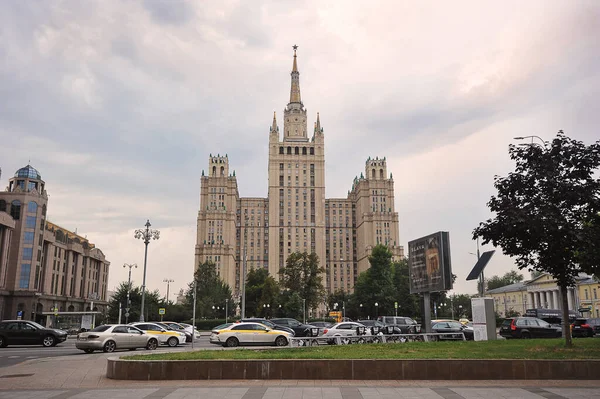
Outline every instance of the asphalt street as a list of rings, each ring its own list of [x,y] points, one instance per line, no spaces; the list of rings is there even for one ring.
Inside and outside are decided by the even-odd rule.
[[[76,349],[75,345],[76,339],[71,338],[66,341],[48,349],[42,346],[9,346],[5,348],[0,348],[0,367],[5,367],[17,364],[27,360],[39,358],[64,356],[75,355],[84,355],[83,351]],[[216,346],[209,343],[209,336],[203,336],[194,342],[194,348],[216,348]],[[161,350],[177,351],[182,351],[191,349],[191,342],[184,345],[173,348],[165,346],[160,347]],[[146,351],[143,349],[137,349],[141,353]],[[118,349],[116,352],[120,352]]]

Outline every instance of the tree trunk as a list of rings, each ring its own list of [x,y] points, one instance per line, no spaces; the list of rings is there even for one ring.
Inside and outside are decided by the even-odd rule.
[[[561,284],[560,289],[562,300],[562,334],[565,339],[565,343],[567,348],[572,348],[572,339],[570,326],[569,315],[568,300],[567,296],[568,294],[568,290],[567,286],[562,286]]]

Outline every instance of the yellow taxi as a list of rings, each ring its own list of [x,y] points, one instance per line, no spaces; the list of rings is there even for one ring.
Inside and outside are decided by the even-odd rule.
[[[130,324],[150,335],[154,335],[158,339],[159,343],[168,345],[170,347],[174,347],[185,343],[186,339],[186,335],[184,333],[176,331],[166,329],[154,323],[146,322],[139,322]]]
[[[264,345],[287,346],[290,338],[293,335],[284,331],[274,330],[260,323],[250,322],[244,322],[242,323],[226,324],[215,327],[211,332],[210,341],[211,343],[228,347],[236,347],[239,345]]]

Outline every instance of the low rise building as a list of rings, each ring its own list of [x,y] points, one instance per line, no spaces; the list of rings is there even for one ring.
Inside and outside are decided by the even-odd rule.
[[[32,320],[41,324],[57,326],[67,329],[80,327],[83,318],[90,324],[95,316],[105,311],[109,268],[110,264],[101,250],[95,247],[88,239],[47,220],[48,196],[41,175],[30,164],[16,171],[5,191],[0,192],[0,319],[18,318]]]

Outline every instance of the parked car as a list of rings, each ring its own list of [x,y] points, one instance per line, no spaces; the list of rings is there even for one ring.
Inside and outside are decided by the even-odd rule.
[[[600,327],[600,326],[595,326],[590,324],[589,319],[581,318],[577,318],[571,325],[571,331],[573,337],[594,337],[595,333],[594,327]]]
[[[141,330],[131,325],[120,325],[102,325],[86,332],[78,334],[76,343],[75,344],[76,348],[82,350],[87,353],[92,353],[96,350],[101,350],[109,353],[119,349],[125,349],[134,350],[138,348],[145,348],[149,350],[153,350],[157,348],[159,344],[158,340],[155,336],[145,333]]]
[[[210,338],[211,343],[228,347],[236,347],[239,345],[269,345],[284,346],[288,345],[288,340],[292,335],[287,332],[279,330],[274,330],[261,323],[247,322],[235,323],[222,328],[212,330]]]
[[[322,321],[313,321],[315,322],[311,322],[310,325],[318,328],[318,336],[323,335],[324,329],[326,328],[330,328],[334,323]]]
[[[275,319],[271,319],[271,322],[278,326],[286,327],[291,328],[294,332],[294,337],[304,337],[311,336],[311,328],[318,328],[309,324],[305,324],[301,323],[295,319],[291,318],[277,318]]]
[[[456,321],[433,321],[432,324],[432,333],[453,333],[449,335],[445,335],[433,336],[434,340],[463,340],[463,333],[466,340],[473,340],[474,336],[473,329],[463,326],[460,322]]]
[[[154,323],[168,330],[180,332],[185,334],[186,338],[185,343],[192,342],[192,334],[184,329],[181,325],[180,327],[177,323],[156,322]]]
[[[600,318],[589,318],[588,317],[587,322],[594,330],[595,335],[600,335]]]
[[[380,321],[376,320],[357,320],[357,322],[369,328],[371,332],[371,334],[375,335],[381,331],[382,334],[387,334],[386,325]],[[391,333],[394,334],[402,334],[401,329],[398,327],[393,325],[389,327],[392,328]]]
[[[199,339],[201,335],[198,329],[191,325],[186,323],[178,323],[186,329],[186,331],[192,332],[195,338],[198,339]]]
[[[172,347],[185,343],[186,337],[184,333],[167,329],[155,323],[143,322],[138,322],[136,323],[132,323],[130,324],[147,333],[148,334],[156,336],[160,344],[165,344]]]
[[[240,322],[253,322],[260,323],[274,330],[284,331],[290,333],[292,337],[296,334],[295,333],[293,329],[279,325],[277,325],[270,321],[262,318],[248,318],[240,320]]]
[[[561,337],[562,335],[561,327],[553,325],[543,320],[532,317],[516,317],[512,318],[506,318],[500,327],[499,334],[507,339],[516,338],[522,338],[526,339],[531,338],[552,338]]]
[[[322,338],[325,338],[328,344],[336,344],[336,338],[340,337],[343,344],[349,343],[348,337],[358,335],[359,331],[364,331],[364,335],[371,336],[371,330],[364,325],[360,323],[356,322],[344,322],[340,323],[337,323],[329,328],[324,329],[323,333]]]
[[[9,345],[42,345],[45,347],[51,347],[63,342],[67,339],[67,332],[62,330],[49,328],[44,327],[36,322],[24,320],[5,320],[0,323],[0,347],[5,347]]]
[[[421,332],[421,327],[416,321],[409,317],[395,316],[380,316],[376,319],[386,325],[393,325],[399,327],[403,334],[413,334]]]

